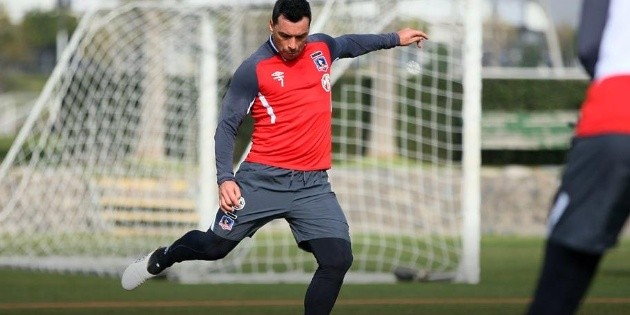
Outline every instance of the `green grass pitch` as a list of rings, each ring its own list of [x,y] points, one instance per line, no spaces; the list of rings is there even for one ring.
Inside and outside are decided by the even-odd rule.
[[[134,291],[128,292],[121,288],[118,279],[78,275],[68,275],[8,269],[0,269],[0,314],[113,314],[117,315],[134,314],[246,314],[250,315],[265,314],[302,314],[302,301],[306,286],[302,284],[247,285],[243,284],[203,285],[184,285],[158,279],[152,280]],[[457,284],[440,282],[424,283],[405,283],[382,285],[344,285],[333,314],[433,314],[464,315],[522,314],[525,310],[538,274],[543,244],[541,238],[503,237],[484,237],[481,246],[481,281],[478,285]],[[630,314],[630,239],[625,239],[607,255],[583,306],[578,314],[582,315],[593,314]]]

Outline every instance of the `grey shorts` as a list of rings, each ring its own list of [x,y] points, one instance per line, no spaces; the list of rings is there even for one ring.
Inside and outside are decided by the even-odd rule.
[[[549,215],[549,236],[550,240],[574,249],[594,253],[602,253],[616,244],[620,233],[628,217],[630,210],[630,135],[603,135],[594,137],[576,138],[570,150],[564,174]]]
[[[237,218],[233,220],[219,210],[211,228],[214,233],[223,238],[238,241],[251,236],[261,227],[272,220],[281,218],[287,220],[297,243],[320,238],[340,238],[350,241],[348,223],[328,180],[328,175],[326,171],[295,171],[249,162],[243,162],[236,174],[236,179],[246,203],[243,209],[236,211]]]

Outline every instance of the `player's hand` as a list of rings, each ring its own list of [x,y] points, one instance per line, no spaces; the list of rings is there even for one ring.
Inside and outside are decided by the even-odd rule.
[[[219,187],[219,205],[222,211],[227,212],[234,212],[234,206],[239,204],[239,199],[241,195],[240,189],[236,182],[231,180],[229,180],[222,183]]]
[[[421,31],[409,28],[405,28],[398,31],[401,46],[407,46],[413,43],[416,43],[417,47],[420,48],[422,47],[422,42],[428,39],[428,35]]]

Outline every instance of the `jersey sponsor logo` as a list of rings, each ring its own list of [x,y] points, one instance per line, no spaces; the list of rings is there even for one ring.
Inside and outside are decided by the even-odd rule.
[[[284,72],[281,71],[277,71],[273,73],[272,74],[273,79],[280,82],[281,87],[284,87]]]
[[[233,227],[234,223],[234,219],[227,215],[223,215],[218,224],[223,230],[231,231]]]
[[[321,51],[317,51],[313,53],[310,56],[315,64],[316,67],[318,71],[322,72],[326,72],[328,69],[328,63],[325,57]]]
[[[330,92],[331,90],[331,79],[329,74],[327,73],[322,76],[321,81],[322,87],[326,92]]]

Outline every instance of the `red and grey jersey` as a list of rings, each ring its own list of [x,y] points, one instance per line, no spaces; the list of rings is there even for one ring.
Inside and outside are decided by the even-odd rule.
[[[400,40],[396,32],[386,34],[355,34],[345,35],[335,38],[325,34],[309,34],[306,46],[299,57],[291,61],[283,60],[274,46],[271,38],[241,64],[234,74],[227,92],[222,102],[221,112],[215,135],[215,149],[218,184],[233,177],[232,164],[235,138],[238,129],[246,115],[251,114],[254,120],[254,130],[252,136],[252,146],[246,160],[252,162],[282,168],[302,171],[325,170],[331,168],[331,120],[332,110],[330,73],[332,62],[340,58],[349,58],[356,57],[375,50],[391,48],[399,45]]]
[[[578,47],[580,59],[592,79],[580,112],[580,118],[576,131],[576,136],[588,136],[604,134],[630,134],[630,54],[630,37],[627,32],[630,28],[630,0],[585,0],[583,3],[581,20],[577,36],[579,43]]]

